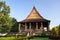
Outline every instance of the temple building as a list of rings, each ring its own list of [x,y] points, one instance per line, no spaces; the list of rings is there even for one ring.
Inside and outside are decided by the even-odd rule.
[[[17,23],[19,23],[19,33],[29,33],[29,35],[33,35],[42,33],[44,31],[48,32],[49,30],[50,20],[48,20],[42,17],[36,9],[34,6],[32,10],[30,13],[27,17],[27,18]]]

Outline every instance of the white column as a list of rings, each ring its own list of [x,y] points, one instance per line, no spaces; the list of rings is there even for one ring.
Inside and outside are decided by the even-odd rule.
[[[38,30],[38,23],[36,21],[36,30]]]
[[[44,30],[43,25],[43,23],[41,21],[41,25],[40,29],[43,31]]]
[[[48,30],[49,32],[49,26],[50,22],[48,22],[47,32]]]
[[[19,22],[19,28],[18,26],[19,30],[19,34],[21,31],[21,24]]]
[[[29,23],[29,35],[31,35],[31,23]]]
[[[27,29],[27,23],[25,23],[25,32]]]
[[[29,29],[31,29],[31,23],[29,23]]]

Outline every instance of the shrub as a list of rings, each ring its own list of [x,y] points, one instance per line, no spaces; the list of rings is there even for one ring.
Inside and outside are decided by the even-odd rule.
[[[47,36],[46,33],[42,32],[41,35],[42,36]]]

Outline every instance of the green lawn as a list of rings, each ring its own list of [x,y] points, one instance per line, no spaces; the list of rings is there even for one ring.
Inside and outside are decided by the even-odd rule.
[[[15,37],[0,37],[0,40],[22,40],[22,37],[17,38]],[[29,40],[48,40],[48,38],[44,38],[40,37],[41,38],[37,37],[35,37]]]
[[[14,35],[8,35],[4,37],[0,36],[0,40],[21,40],[25,37],[27,36],[23,35],[22,35],[16,38],[16,36]]]
[[[20,40],[22,38],[10,37],[0,37],[0,40]]]
[[[0,37],[0,40],[14,40],[16,38],[14,37]]]
[[[31,38],[33,39],[29,39],[32,40],[48,40],[48,38]]]

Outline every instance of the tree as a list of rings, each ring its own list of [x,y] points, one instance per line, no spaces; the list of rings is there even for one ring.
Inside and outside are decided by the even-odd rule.
[[[60,27],[56,26],[52,28],[52,32],[54,36],[58,36],[59,34],[58,35],[59,28]]]
[[[3,2],[0,2],[0,33],[3,32],[3,33],[8,32],[10,32],[11,28],[13,25],[12,18],[9,16],[10,12],[10,7],[5,4],[7,3]]]
[[[18,32],[18,23],[16,19],[14,18],[12,18],[13,25],[10,32]]]
[[[59,37],[60,35],[60,24],[59,26]]]

